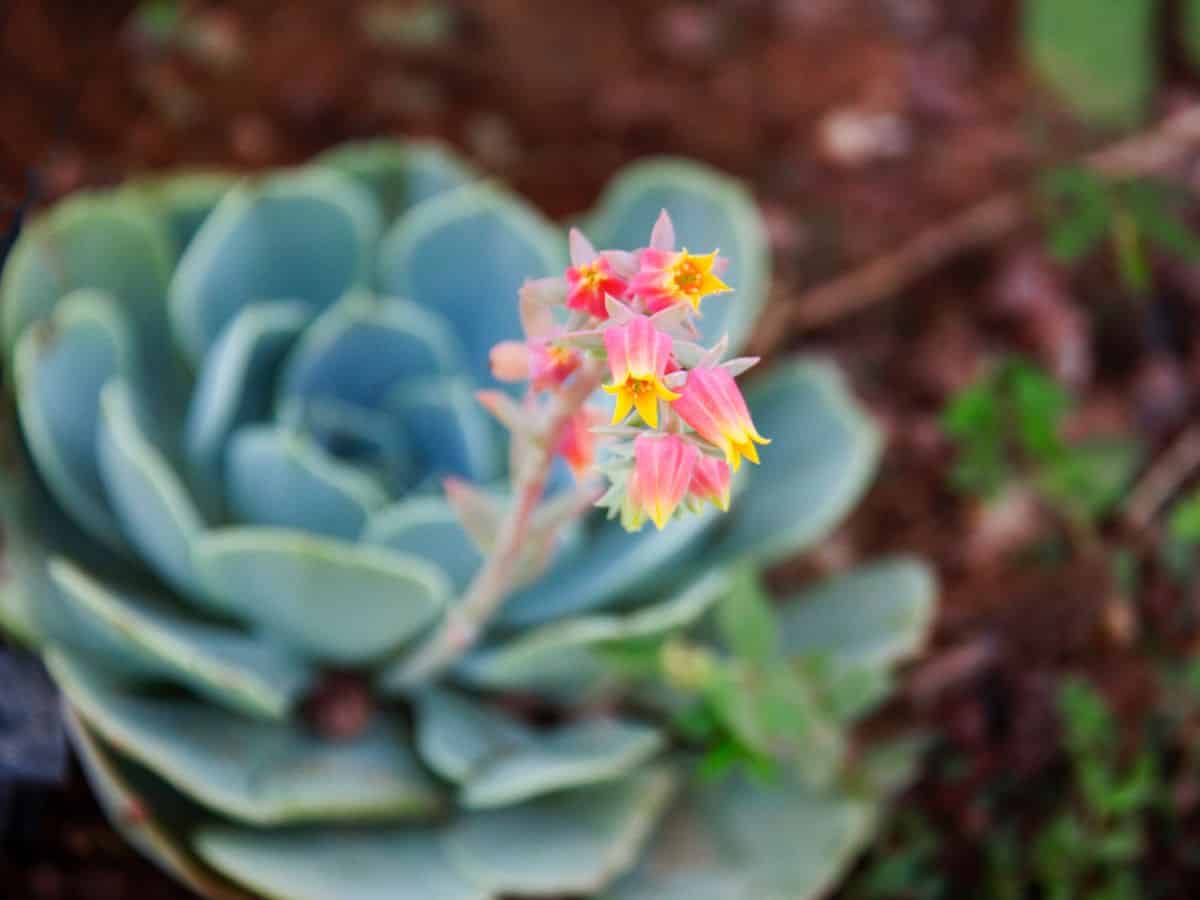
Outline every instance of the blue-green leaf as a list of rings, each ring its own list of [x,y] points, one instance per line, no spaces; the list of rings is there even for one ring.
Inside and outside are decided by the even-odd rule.
[[[497,617],[497,624],[506,627],[528,627],[553,621],[569,615],[598,610],[624,598],[641,593],[651,593],[667,582],[677,578],[679,567],[700,552],[705,534],[720,521],[720,514],[712,506],[703,512],[673,521],[666,529],[628,533],[616,522],[605,521],[597,514],[576,547],[564,552],[538,581],[509,599]]]
[[[313,169],[244,183],[227,192],[180,259],[169,289],[169,313],[176,340],[194,364],[202,358],[226,326],[248,304],[265,300],[300,300],[318,311],[326,308],[352,288],[366,284],[380,225],[374,203],[356,183],[332,172]]]
[[[730,898],[787,898],[791,900],[813,900],[825,896],[869,838],[878,810],[874,800],[835,793],[822,793],[788,778],[765,785],[750,784],[738,778],[727,778],[718,783],[695,783],[670,813],[639,868],[601,895],[606,900],[726,900]]]
[[[432,476],[457,475],[478,483],[487,482],[499,476],[503,462],[497,426],[479,404],[468,380],[461,376],[406,381],[390,394],[385,404],[400,418],[426,472]]]
[[[81,290],[64,299],[51,320],[35,322],[23,334],[17,347],[15,379],[21,424],[37,468],[54,497],[88,534],[114,549],[124,549],[120,531],[106,497],[99,470],[97,446],[100,389],[112,377],[130,372],[135,366],[125,323],[107,295]]]
[[[204,358],[188,413],[184,434],[184,445],[191,476],[200,494],[215,498],[220,496],[223,454],[230,434],[241,425],[265,419],[270,413],[276,374],[286,353],[311,317],[311,310],[301,302],[285,302],[249,304],[230,322]]]
[[[453,823],[444,842],[453,863],[481,886],[496,894],[530,896],[593,895],[632,865],[672,795],[674,780],[670,772],[662,768],[644,771],[616,782],[552,794],[521,805],[471,813]]]
[[[417,206],[397,222],[384,238],[379,257],[379,284],[384,292],[416,301],[448,319],[467,348],[470,371],[480,383],[490,383],[489,350],[498,341],[521,336],[517,297],[524,280],[555,274],[566,265],[565,248],[557,230],[518,199],[493,184],[480,182],[440,195]]]
[[[442,806],[438,790],[407,749],[405,734],[397,721],[378,713],[370,729],[350,741],[326,742],[289,724],[239,717],[197,700],[134,694],[99,671],[56,649],[45,656],[52,675],[85,722],[100,735],[196,802],[241,821],[262,826],[307,822],[393,820],[431,816]]]
[[[329,399],[369,408],[378,408],[389,389],[408,379],[454,373],[462,369],[464,352],[441,316],[411,302],[395,298],[377,298],[362,291],[349,294],[314,323],[288,358],[279,381],[280,404],[294,397]]]
[[[158,216],[168,230],[176,257],[185,250],[203,223],[221,199],[236,183],[236,175],[214,171],[194,171],[130,182],[122,188],[122,193],[131,196]]]
[[[735,289],[735,293],[714,296],[703,300],[701,330],[707,343],[714,343],[727,333],[734,352],[746,342],[766,301],[770,277],[768,247],[762,217],[745,184],[708,167],[688,161],[665,159],[639,162],[623,170],[608,187],[584,228],[597,247],[631,250],[648,245],[652,226],[664,208],[674,223],[679,248],[702,254],[718,248],[730,263],[722,278]]]
[[[215,530],[197,539],[194,552],[198,575],[232,615],[262,628],[298,650],[325,661],[360,664],[373,661],[396,650],[430,624],[446,606],[451,590],[448,577],[430,562],[388,551],[282,529],[246,527]]]
[[[450,691],[430,689],[417,696],[417,749],[427,764],[444,777],[460,784],[459,802],[470,809],[505,806],[558,790],[609,781],[622,777],[649,760],[664,745],[661,733],[647,725],[605,718],[576,721],[554,728],[536,731],[496,709],[486,708]]]
[[[290,528],[347,540],[356,540],[372,512],[386,505],[387,494],[383,486],[370,474],[353,465],[339,461],[302,433],[269,425],[251,425],[241,429],[233,436],[226,454],[226,498],[233,516],[242,523]]]
[[[554,697],[575,697],[599,689],[609,669],[597,651],[606,645],[640,638],[659,637],[695,623],[722,595],[729,585],[729,576],[723,569],[700,576],[674,598],[629,613],[581,617],[534,628],[508,641],[480,648],[463,660],[458,674],[466,681],[490,689],[529,692]],[[384,686],[392,686],[385,674]]]
[[[162,577],[186,595],[199,593],[192,566],[191,542],[205,527],[205,522],[184,485],[166,458],[143,432],[130,386],[124,378],[114,378],[103,388],[97,452],[102,480],[110,503],[127,539]]]
[[[103,646],[98,662],[111,669],[136,671],[139,677],[151,681],[164,681],[192,688],[222,706],[257,717],[283,719],[297,703],[312,681],[312,671],[263,639],[182,615],[164,600],[139,596],[108,586],[62,557],[50,561],[49,572],[62,597],[80,619],[81,632],[96,639],[83,641],[78,648],[84,655]]]
[[[328,398],[307,400],[294,398],[279,408],[277,419],[284,426],[304,433],[312,438],[329,454],[374,474],[387,488],[390,494],[400,493],[410,488],[419,475],[419,462],[403,423],[398,417],[387,412],[359,407]]]
[[[119,760],[108,751],[80,720],[77,714],[68,706],[63,712],[67,730],[84,772],[112,826],[130,843],[167,873],[198,894],[212,900],[253,900],[247,895],[207,868],[193,856],[179,836],[202,817],[198,809],[155,779]]]
[[[32,323],[48,319],[64,296],[78,289],[90,289],[106,294],[121,311],[143,352],[169,349],[163,300],[170,275],[173,253],[169,237],[160,224],[135,200],[110,193],[77,194],[34,222],[22,235],[11,252],[0,281],[0,306],[3,315],[6,355],[12,353],[20,336]]]
[[[777,611],[782,650],[790,656],[817,655],[827,657],[840,671],[893,666],[919,651],[931,626],[936,596],[936,582],[932,572],[922,563],[909,559],[894,559],[867,565],[830,579],[787,600]]]
[[[310,828],[265,830],[216,825],[199,830],[194,839],[195,850],[209,865],[254,891],[258,896],[293,900],[493,900],[494,895],[469,881],[451,865],[441,845],[439,832],[431,828],[383,826],[372,828]]]
[[[314,163],[331,168],[351,177],[370,192],[379,206],[384,222],[392,222],[417,204],[475,180],[478,176],[449,147],[433,142],[379,140],[345,145],[319,156]]]
[[[463,590],[482,562],[481,554],[463,528],[456,513],[443,497],[429,496],[401,500],[375,513],[368,521],[361,538],[363,542],[395,550],[404,555],[427,559],[436,563],[450,578],[457,593]]]

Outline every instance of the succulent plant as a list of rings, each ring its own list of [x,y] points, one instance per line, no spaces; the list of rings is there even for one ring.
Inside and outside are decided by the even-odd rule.
[[[711,610],[737,589],[736,572],[796,554],[829,532],[862,494],[877,464],[880,437],[828,362],[792,358],[749,381],[747,402],[772,451],[736,481],[733,512],[708,511],[633,535],[598,514],[560,531],[469,653],[422,684],[403,677],[412,650],[443,621],[482,562],[477,537],[439,486],[448,475],[503,504],[507,439],[475,399],[477,389],[506,390],[492,379],[488,350],[521,332],[515,297],[526,279],[561,274],[567,262],[566,232],[438,147],[382,142],[344,147],[301,168],[242,180],[207,174],[152,180],[68,199],[32,223],[15,247],[0,284],[6,357],[19,427],[4,488],[7,569],[0,614],[5,629],[39,649],[60,689],[74,746],[116,829],[173,875],[206,897],[405,898],[595,895],[616,898],[816,897],[862,844],[911,755],[880,753],[852,776],[808,780],[789,772],[765,787],[739,775],[708,782],[694,778],[694,753],[669,725],[672,691],[633,684],[610,659],[611,648],[656,645],[681,632],[709,642]],[[931,613],[933,582],[918,562],[895,559],[832,579],[780,607],[779,653],[816,662],[821,691],[837,697],[865,679],[867,697],[825,705],[821,723],[838,734],[887,693],[888,670],[919,647]],[[703,337],[743,344],[766,298],[768,258],[756,209],[739,184],[693,163],[655,159],[619,174],[584,227],[603,246],[634,248],[665,208],[687,246],[721,247],[736,294],[705,307]],[[569,498],[568,476],[557,471],[549,488]]]

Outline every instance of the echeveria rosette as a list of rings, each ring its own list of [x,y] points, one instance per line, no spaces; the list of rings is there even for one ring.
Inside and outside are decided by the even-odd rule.
[[[488,353],[498,341],[523,339],[517,295],[524,282],[567,270],[566,232],[438,147],[384,142],[339,149],[304,168],[242,180],[207,174],[158,179],[68,199],[33,222],[14,249],[0,284],[6,358],[22,437],[4,486],[8,578],[0,599],[4,627],[39,648],[64,694],[78,754],[116,828],[165,868],[205,897],[472,898],[587,894],[668,897],[688,880],[779,886],[786,896],[807,896],[828,882],[866,835],[881,796],[789,788],[783,809],[765,809],[763,792],[731,784],[718,791],[688,787],[687,765],[652,721],[577,704],[607,691],[606,709],[627,710],[603,656],[606,645],[654,639],[701,622],[730,582],[725,565],[736,558],[768,563],[810,546],[839,521],[865,488],[877,460],[879,437],[828,363],[791,359],[746,382],[753,423],[775,442],[754,471],[694,473],[690,488],[706,511],[635,536],[597,514],[574,528],[555,528],[573,509],[565,473],[533,525],[543,539],[523,563],[524,586],[507,602],[480,645],[437,681],[413,686],[400,676],[414,645],[444,620],[487,555],[488,517],[503,506],[508,460],[503,434],[475,396],[493,390]],[[767,273],[762,224],[741,186],[698,165],[662,159],[620,173],[582,228],[600,247],[639,247],[662,209],[670,209],[681,247],[720,248],[728,269],[702,271],[737,289],[705,300],[702,341],[744,343],[765,298]],[[830,654],[840,668],[883,672],[918,646],[928,618],[931,584],[914,563],[894,563],[834,582],[812,601],[795,605],[797,652]],[[679,870],[646,858],[687,824],[693,804],[714,804],[741,829],[797,825],[814,839],[772,861],[751,847]],[[349,738],[312,730],[311,706],[333,674],[351,681],[376,710]],[[595,421],[583,417],[563,434],[563,454],[585,460]],[[529,703],[556,712],[554,727],[535,727],[518,715]],[[579,275],[579,285],[613,285],[607,259]],[[458,513],[475,502],[479,512],[466,529]],[[546,378],[570,360],[543,358]]]

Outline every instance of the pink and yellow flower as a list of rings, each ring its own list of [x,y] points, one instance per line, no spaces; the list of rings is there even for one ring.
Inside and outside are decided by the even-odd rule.
[[[617,397],[612,422],[620,424],[634,407],[644,422],[653,429],[658,427],[658,400],[677,401],[681,396],[668,388],[663,380],[671,357],[673,342],[670,336],[657,330],[646,316],[636,315],[625,324],[605,329],[603,336],[613,383],[602,388]]]
[[[578,368],[583,360],[577,350],[555,344],[547,340],[532,339],[528,342],[529,350],[529,377],[534,390],[547,390],[562,385]]]
[[[568,420],[561,433],[556,451],[566,462],[571,469],[577,480],[582,480],[590,473],[596,454],[597,436],[592,429],[603,421],[603,414],[598,410],[588,407],[583,407]]]
[[[697,509],[706,501],[712,503],[721,510],[727,512],[730,504],[732,474],[729,464],[723,460],[701,454],[696,463],[689,487],[689,504],[694,500]]]
[[[672,402],[675,412],[703,438],[721,450],[730,466],[736,471],[744,457],[757,464],[759,459],[755,444],[769,444],[769,440],[761,436],[754,425],[742,395],[731,374],[720,366],[691,369],[678,400]]]
[[[566,270],[567,292],[566,307],[583,311],[601,320],[608,319],[605,297],[610,295],[617,299],[624,299],[627,288],[627,276],[633,272],[624,270],[626,264],[622,264],[622,272],[614,264],[614,259],[623,259],[623,255],[599,254],[579,229],[570,229],[569,244],[571,266]]]
[[[626,527],[637,530],[648,515],[660,531],[665,526],[687,494],[700,453],[696,446],[676,434],[653,434],[643,433],[636,438],[634,445],[634,468],[627,487],[628,494],[627,515],[623,520]]]
[[[628,286],[629,294],[641,297],[648,313],[652,314],[679,303],[688,302],[694,310],[699,311],[701,300],[706,296],[733,290],[713,272],[725,261],[719,259],[717,251],[702,255],[691,254],[685,249],[679,252],[651,247],[641,251],[639,269]]]

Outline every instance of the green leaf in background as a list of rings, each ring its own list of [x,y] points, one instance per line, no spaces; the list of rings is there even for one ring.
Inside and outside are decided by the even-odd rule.
[[[1168,521],[1168,528],[1170,536],[1175,540],[1190,544],[1200,543],[1200,492],[1194,492],[1182,500],[1173,508]]]
[[[1014,360],[1006,365],[999,376],[1010,399],[1013,418],[1021,448],[1035,460],[1043,461],[1058,455],[1063,448],[1059,434],[1062,421],[1072,405],[1071,399],[1062,386],[1051,376],[1036,366],[1021,360]]]
[[[1179,29],[1183,46],[1192,65],[1200,66],[1200,0],[1182,0],[1180,7],[1180,15],[1181,19]]]
[[[1105,182],[1102,177],[1082,166],[1063,166],[1052,170],[1039,179],[1038,192],[1045,209],[1048,249],[1054,259],[1066,263],[1076,262],[1086,256],[1102,242],[1108,233],[1113,213],[1112,202]]]
[[[1141,458],[1141,450],[1135,442],[1124,440],[1098,440],[1071,447],[1058,459],[1046,465],[1038,475],[1039,490],[1066,513],[1084,521],[1097,521],[1111,510],[1120,499],[1131,479]]]
[[[1200,238],[1182,217],[1186,193],[1178,187],[1153,179],[1141,179],[1124,183],[1120,190],[1120,202],[1145,240],[1159,249],[1188,261],[1200,260]]]
[[[736,656],[751,661],[763,662],[774,657],[778,650],[777,625],[769,599],[754,568],[747,566],[739,569],[734,578],[728,596],[717,605],[715,612],[717,624],[722,637]]]
[[[1155,55],[1155,3],[1151,0],[1026,0],[1023,12],[1023,39],[1025,54],[1042,81],[1071,110],[1092,125],[1121,128],[1134,126],[1144,118],[1158,77]]]

